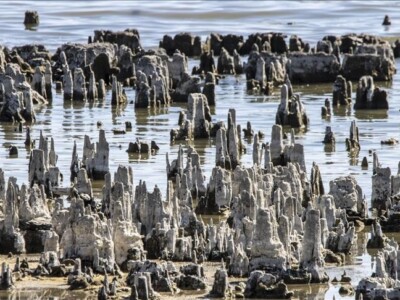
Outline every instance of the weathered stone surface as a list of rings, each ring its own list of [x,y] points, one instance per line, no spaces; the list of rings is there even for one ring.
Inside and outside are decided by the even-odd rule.
[[[177,49],[181,52],[190,57],[195,56],[200,56],[201,52],[201,38],[197,36],[193,36],[191,33],[183,32],[175,35],[173,39],[168,35],[164,35],[163,39],[158,46],[165,49],[168,55],[172,55]]]
[[[39,15],[37,11],[27,11],[25,12],[24,25],[27,26],[38,26],[39,24]]]
[[[333,99],[332,104],[336,106],[339,105],[346,105],[350,104],[351,100],[351,92],[352,94],[351,86],[351,82],[346,80],[342,75],[338,75],[333,85]]]
[[[187,102],[190,94],[193,93],[201,93],[200,80],[198,77],[191,77],[188,73],[184,73],[181,80],[177,85],[176,89],[171,93],[171,97],[174,102]]]
[[[354,105],[354,109],[389,109],[389,104],[387,98],[387,93],[386,91],[374,86],[374,81],[372,76],[364,76],[360,78],[357,89],[356,97],[356,101]]]
[[[392,190],[391,185],[391,171],[389,167],[381,167],[377,161],[377,157],[374,160],[374,168],[372,178],[372,189],[371,202],[372,208],[377,209],[378,213],[383,210],[387,210],[391,207],[389,196],[390,198]],[[373,154],[376,156],[376,153]]]
[[[293,95],[289,100],[288,93],[288,87],[285,83],[281,88],[281,102],[278,107],[278,110],[276,114],[276,121],[275,121],[277,125],[286,126],[290,126],[296,128],[304,127],[308,125],[308,118],[304,106],[301,101],[299,95]]]
[[[96,150],[91,153],[93,154],[85,155],[85,150],[84,152],[83,161],[85,162],[85,166],[89,177],[96,180],[103,180],[105,175],[105,174],[109,172],[109,145],[106,139],[104,130],[99,130],[99,142],[96,143]],[[90,139],[89,142],[90,144]]]
[[[335,203],[336,207],[344,209],[350,214],[354,214],[359,215],[364,219],[367,215],[367,209],[366,204],[363,198],[362,188],[358,185],[356,179],[352,176],[347,176],[345,177],[339,177],[329,183],[330,187],[329,194],[333,196]]]
[[[85,102],[87,99],[87,93],[86,86],[85,77],[81,68],[76,68],[74,71],[74,77],[73,75],[74,80],[73,85],[73,100]]]
[[[382,45],[369,45],[357,46],[355,49],[354,54],[345,54],[342,65],[343,75],[349,80],[358,80],[363,76],[367,75],[371,76],[378,81],[387,81],[392,80],[394,73],[395,75],[396,70],[393,52],[389,44],[384,44]]]
[[[334,81],[340,69],[340,64],[336,56],[332,54],[328,54],[320,52],[314,54],[296,53],[292,53],[288,55],[288,63],[287,67],[290,80],[295,83],[309,83],[330,82]]]
[[[13,279],[12,272],[9,265],[6,264],[6,262],[3,262],[2,264],[0,276],[0,290],[10,290],[14,288],[14,284]]]
[[[284,270],[286,269],[287,254],[277,234],[276,228],[278,227],[271,211],[266,209],[259,209],[257,213],[254,239],[251,250],[251,257],[249,266],[250,270],[267,270],[271,269]]]
[[[123,104],[127,102],[127,97],[122,87],[122,84],[117,81],[117,77],[113,75],[112,78],[112,95],[111,104],[114,105],[118,105]]]
[[[346,150],[352,153],[358,153],[360,150],[361,149],[359,141],[359,131],[355,120],[351,121],[350,132],[349,138],[346,138]]]
[[[302,52],[305,46],[305,45],[301,38],[300,38],[296,35],[291,35],[289,41],[289,51],[292,52]]]
[[[246,287],[244,292],[245,298],[268,299],[288,299],[292,297],[293,293],[289,291],[286,285],[281,282],[277,283],[277,278],[272,274],[261,271],[252,271],[246,283]]]
[[[126,29],[123,31],[118,31],[114,32],[110,30],[95,30],[93,40],[94,43],[99,42],[107,42],[113,44],[117,44],[118,46],[125,45],[129,47],[134,53],[141,52],[142,48],[140,41],[140,35],[137,29]]]
[[[306,219],[304,227],[304,232],[302,250],[301,258],[300,262],[300,266],[310,272],[312,277],[312,282],[321,283],[330,280],[326,273],[321,270],[324,265],[324,261],[321,250],[322,243],[321,242],[321,235],[320,214],[319,210],[312,209],[307,212]]]

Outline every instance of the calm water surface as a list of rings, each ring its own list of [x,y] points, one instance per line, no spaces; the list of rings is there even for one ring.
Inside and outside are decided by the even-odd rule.
[[[98,1],[11,1],[0,3],[0,44],[9,47],[31,43],[43,43],[52,53],[62,44],[68,42],[85,43],[95,29],[122,30],[126,28],[136,28],[140,31],[142,45],[146,48],[156,47],[164,34],[174,35],[184,30],[201,36],[203,41],[212,32],[241,34],[245,36],[255,32],[277,31],[289,35],[296,34],[312,45],[327,34],[366,33],[389,37],[400,37],[400,3],[377,1],[359,2],[355,1],[337,2],[272,2],[210,1],[170,2]],[[146,181],[149,188],[158,185],[165,196],[166,187],[165,156],[168,152],[171,159],[175,158],[179,145],[169,145],[169,130],[177,126],[178,116],[183,106],[173,105],[168,108],[135,110],[132,104],[115,109],[110,104],[111,94],[109,90],[106,101],[84,104],[64,103],[61,94],[56,94],[51,105],[36,107],[37,122],[32,126],[32,137],[38,140],[41,129],[45,137],[54,137],[58,159],[58,166],[64,175],[64,186],[69,186],[69,170],[74,140],[82,156],[83,134],[89,135],[93,142],[98,140],[98,130],[97,121],[102,121],[110,146],[110,168],[113,173],[120,164],[132,166],[136,184],[140,178]],[[371,194],[371,169],[361,170],[361,160],[365,155],[371,163],[370,149],[377,151],[382,165],[392,167],[392,172],[396,174],[399,157],[399,146],[381,146],[380,141],[391,137],[399,139],[400,79],[397,74],[391,83],[380,83],[388,92],[390,107],[388,111],[355,112],[352,108],[335,109],[330,119],[322,119],[319,112],[326,98],[331,98],[332,84],[320,85],[294,86],[295,92],[300,93],[310,120],[309,129],[296,133],[296,140],[305,147],[307,169],[310,170],[313,160],[319,165],[327,191],[329,188],[329,181],[339,176],[351,174],[355,175],[369,203]],[[246,93],[244,76],[226,76],[216,88],[216,106],[212,110],[214,121],[225,120],[229,108],[237,108],[237,123],[244,127],[249,119],[255,131],[262,130],[265,134],[264,142],[269,141],[279,100],[279,88],[273,96],[259,96]],[[19,132],[14,124],[0,123],[0,166],[5,172],[6,177],[15,176],[20,184],[27,181],[29,153],[24,147],[25,131]],[[365,251],[367,233],[359,234],[357,249],[344,268],[327,268],[329,275],[336,276],[345,269],[353,276],[353,286],[364,276],[371,274],[374,258]],[[191,142],[184,144],[185,149],[190,143],[200,153],[205,176],[209,178],[215,159],[215,146],[212,140]],[[137,138],[156,141],[161,148],[156,155],[146,156],[130,155],[124,151]],[[361,148],[359,156],[351,158],[345,150],[345,140],[349,133],[349,127],[352,120],[356,120],[359,128]],[[319,299],[337,297],[338,286],[303,289],[298,298],[315,299],[312,295],[317,294]],[[25,10],[38,10],[40,17],[40,26],[33,30],[26,30],[22,24]],[[331,126],[336,136],[336,149],[332,152],[326,152],[322,143],[326,126]],[[249,166],[252,161],[252,141],[245,141],[248,152],[241,157],[243,163]],[[124,135],[113,135],[113,129],[124,128],[126,120],[133,123],[133,130]],[[8,146],[17,145],[19,152],[18,158],[8,158]],[[391,17],[393,25],[388,28],[381,25],[385,13]],[[127,93],[130,101],[134,100],[135,92],[128,88]],[[199,62],[191,59],[189,70]],[[101,181],[94,186],[102,187]]]

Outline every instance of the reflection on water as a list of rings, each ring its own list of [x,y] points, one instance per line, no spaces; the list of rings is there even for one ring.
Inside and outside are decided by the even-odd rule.
[[[385,119],[388,118],[388,114],[387,110],[356,110],[354,114],[355,118],[359,120],[369,120],[373,121],[381,119]]]

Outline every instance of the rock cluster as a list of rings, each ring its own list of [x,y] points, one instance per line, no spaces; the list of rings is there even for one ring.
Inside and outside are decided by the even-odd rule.
[[[354,109],[389,109],[389,105],[387,97],[387,93],[386,91],[374,86],[374,80],[372,76],[362,76],[359,81],[356,94],[356,101],[354,105]]]
[[[143,51],[138,30],[128,29],[122,32],[96,31],[89,44],[64,44],[52,58],[43,46],[20,46],[11,51],[0,49],[0,121],[35,123],[34,104],[52,101],[52,84],[62,85],[64,101],[87,102],[106,98],[106,87],[111,87],[111,105],[119,107],[129,102],[123,87],[132,86],[136,92],[132,103],[136,109],[167,106],[173,101],[186,103],[187,107],[179,116],[179,128],[170,131],[171,141],[215,138],[215,165],[209,179],[205,178],[198,151],[189,146],[186,153],[180,145],[176,159],[171,160],[166,155],[167,191],[165,198],[157,185],[150,189],[142,179],[134,186],[132,167],[119,165],[112,178],[109,161],[110,149],[105,130],[99,129],[99,141],[94,143],[85,135],[81,160],[74,143],[70,168],[70,187],[62,188],[53,137],[46,139],[41,132],[38,148],[34,150],[30,129],[26,131],[26,145],[30,152],[27,184],[19,185],[12,175],[6,180],[0,169],[0,253],[42,253],[38,267],[31,269],[17,260],[15,272],[25,269],[36,276],[64,276],[72,289],[84,289],[95,283],[94,273],[104,274],[104,278],[98,293],[99,300],[117,296],[118,278],[109,283],[108,274],[120,275],[121,270],[129,272],[125,283],[131,290],[130,299],[159,299],[159,292],[173,293],[178,290],[207,290],[204,266],[206,261],[222,261],[222,266],[216,270],[210,296],[225,297],[234,295],[228,276],[248,277],[245,286],[235,286],[247,298],[292,297],[286,283],[326,283],[329,279],[324,270],[325,262],[349,253],[356,240],[355,226],[360,222],[369,222],[366,201],[354,176],[344,176],[332,180],[326,194],[319,166],[313,163],[309,177],[306,170],[304,146],[295,141],[294,128],[305,128],[309,123],[304,105],[293,91],[291,83],[333,82],[333,105],[347,105],[351,100],[351,85],[348,80],[360,78],[354,109],[388,108],[386,92],[374,87],[373,80],[391,80],[395,71],[392,49],[379,39],[369,36],[326,36],[313,50],[297,36],[291,36],[288,47],[281,33],[252,34],[246,41],[242,36],[212,34],[205,47],[199,38],[187,33],[164,37],[159,50]],[[400,174],[392,175],[390,168],[382,168],[374,152],[371,204],[380,218],[372,224],[369,246],[383,249],[377,258],[375,275],[359,282],[357,293],[372,298],[382,295],[397,297],[397,244],[385,237],[382,230],[396,227],[400,218]],[[253,147],[252,165],[248,168],[240,160],[245,150],[235,110],[230,108],[226,123],[212,120],[210,107],[216,104],[215,90],[219,74],[237,74],[246,73],[247,87],[253,91],[269,94],[274,86],[281,85],[281,99],[269,142],[262,143],[262,134],[255,134],[249,121],[243,132]],[[353,156],[360,150],[359,131],[353,120],[346,146]],[[147,154],[158,149],[157,145],[138,140],[129,144],[128,152]],[[10,267],[3,263],[0,275],[0,289],[12,289],[13,279]],[[188,75],[188,58],[200,55],[200,67],[194,70],[200,77]],[[334,146],[336,137],[328,125],[323,143]],[[204,222],[201,214],[226,216],[218,222]],[[93,192],[92,180],[104,180],[100,193]],[[323,109],[325,118],[331,114],[329,99]],[[292,127],[290,139],[284,138],[284,126]],[[248,61],[243,66],[239,57],[249,53]],[[340,52],[346,53],[342,64],[339,59]],[[11,147],[10,154],[15,154],[17,148]],[[213,55],[219,55],[216,66]],[[179,270],[172,262],[180,262]]]
[[[303,104],[300,100],[300,96],[296,94],[289,97],[291,93],[288,86],[284,83],[281,88],[281,101],[279,105],[278,110],[276,114],[276,124],[283,126],[289,126],[295,128],[307,127],[309,121]]]

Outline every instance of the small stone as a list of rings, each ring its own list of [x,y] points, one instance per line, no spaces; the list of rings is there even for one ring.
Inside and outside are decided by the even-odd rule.
[[[385,15],[382,25],[387,26],[391,25],[391,21],[389,16],[387,15]]]
[[[381,143],[383,145],[395,145],[399,143],[400,142],[396,139],[394,138],[390,138],[386,140],[382,140]]]
[[[14,156],[14,157],[18,156],[18,148],[16,146],[12,145],[13,146],[10,146],[9,150],[9,154],[10,156]]]
[[[362,169],[368,169],[368,162],[367,157],[364,157],[361,164]]]
[[[24,24],[27,26],[35,26],[39,25],[39,15],[37,11],[26,11],[25,14]]]

